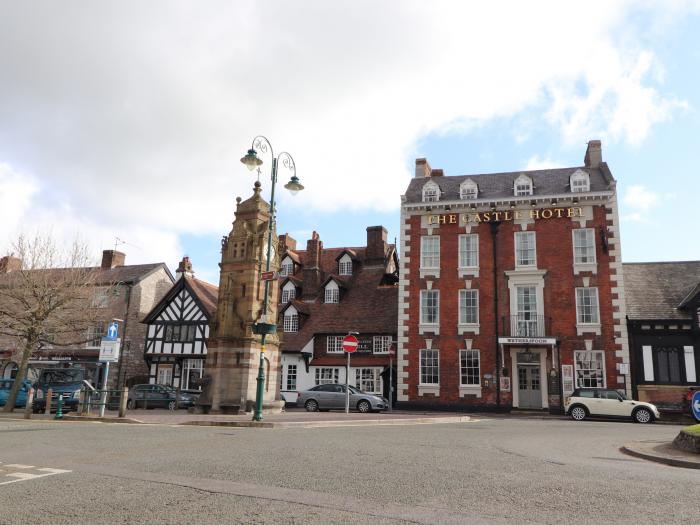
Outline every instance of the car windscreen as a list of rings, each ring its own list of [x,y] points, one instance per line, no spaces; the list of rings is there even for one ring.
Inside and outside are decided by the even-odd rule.
[[[352,394],[362,394],[362,391],[352,386],[348,386],[349,389]]]
[[[61,369],[59,370],[44,370],[41,375],[40,383],[45,384],[68,383],[72,383],[81,382],[83,379],[83,371],[79,369]]]

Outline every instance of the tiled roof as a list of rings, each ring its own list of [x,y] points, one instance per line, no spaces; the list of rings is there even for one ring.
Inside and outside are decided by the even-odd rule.
[[[365,257],[366,247],[360,247],[324,248],[321,250],[320,265],[321,271],[328,274],[337,272],[338,266],[337,260],[343,253],[347,252],[356,258],[355,260],[363,261]],[[286,251],[287,254],[294,253],[299,259],[300,264],[304,266],[306,262],[306,250]],[[388,247],[389,252],[395,247],[391,243]]]
[[[691,313],[678,308],[681,303],[700,282],[700,261],[686,261],[683,262],[625,263],[623,269],[626,308],[628,318],[640,320],[667,319],[689,319]]]
[[[164,263],[153,263],[149,264],[118,266],[113,268],[87,267],[86,270],[94,274],[95,285],[110,285],[118,283],[127,284],[133,284],[138,282],[151,273],[162,267],[166,272],[168,276],[172,279],[172,275]],[[56,269],[36,270],[43,272],[51,272],[58,275],[62,272],[73,270],[73,268],[54,268]],[[0,280],[5,279],[11,279],[15,272],[11,272],[6,274],[0,274]]]
[[[453,176],[417,177],[412,179],[406,191],[406,202],[411,203],[422,202],[422,188],[429,181],[436,183],[440,189],[440,201],[460,200],[460,184],[469,178],[478,185],[478,199],[493,200],[501,200],[514,198],[513,187],[515,179],[522,174],[529,176],[533,182],[533,198],[544,195],[559,195],[572,193],[569,186],[570,177],[575,171],[580,170],[588,173],[590,178],[590,192],[596,192],[610,190],[613,180],[604,162],[600,168],[578,167],[539,170]]]
[[[218,304],[218,287],[207,282],[191,277],[186,277],[187,281],[195,295],[197,296],[210,319],[214,319]]]

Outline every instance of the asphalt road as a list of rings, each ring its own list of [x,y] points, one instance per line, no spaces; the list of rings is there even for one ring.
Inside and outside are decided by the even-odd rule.
[[[624,442],[646,439],[673,439],[680,427],[669,425],[637,425],[630,423],[503,418],[486,418],[470,423],[405,426],[297,429],[260,429],[0,420],[0,524],[252,523],[547,523],[693,523],[700,514],[700,470],[687,470],[648,462],[621,454],[618,449]]]

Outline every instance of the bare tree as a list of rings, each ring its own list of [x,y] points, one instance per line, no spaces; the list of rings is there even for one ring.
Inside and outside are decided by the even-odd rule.
[[[88,329],[96,323],[98,313],[91,306],[91,300],[99,274],[99,268],[91,266],[86,245],[76,240],[69,249],[60,249],[49,234],[38,234],[32,238],[19,237],[13,245],[16,268],[0,275],[0,335],[14,339],[21,350],[16,378],[3,411],[10,412],[14,409],[17,394],[26,375],[30,357],[46,346],[69,346],[86,342]]]

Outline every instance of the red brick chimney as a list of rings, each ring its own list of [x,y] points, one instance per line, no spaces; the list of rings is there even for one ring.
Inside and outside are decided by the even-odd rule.
[[[599,167],[602,161],[602,148],[600,140],[592,140],[588,142],[587,147],[586,153],[584,159],[584,164],[586,167],[595,168]]]
[[[121,252],[114,250],[103,250],[103,254],[102,258],[101,267],[103,269],[109,269],[114,268],[120,266],[124,266],[125,262],[125,254]]]
[[[296,251],[297,241],[291,237],[288,233],[284,233],[286,234],[279,235],[279,245],[283,251],[291,250],[292,251]]]
[[[178,268],[176,271],[176,279],[179,279],[183,277],[194,278],[194,272],[192,269],[192,264],[188,256],[185,256],[179,263]]]
[[[4,274],[9,273],[14,271],[18,271],[22,269],[22,261],[18,258],[11,255],[0,258],[0,274]]]
[[[307,247],[305,257],[303,272],[302,298],[309,299],[315,298],[318,292],[321,282],[321,277],[320,260],[322,249],[322,242],[318,233],[313,230],[312,238],[307,241]]]
[[[367,238],[365,263],[369,265],[374,264],[383,264],[385,259],[387,243],[387,230],[382,226],[371,226],[366,228],[367,234]]]
[[[415,170],[415,178],[426,178],[431,176],[431,168],[426,158],[417,158],[415,162],[416,165]]]

